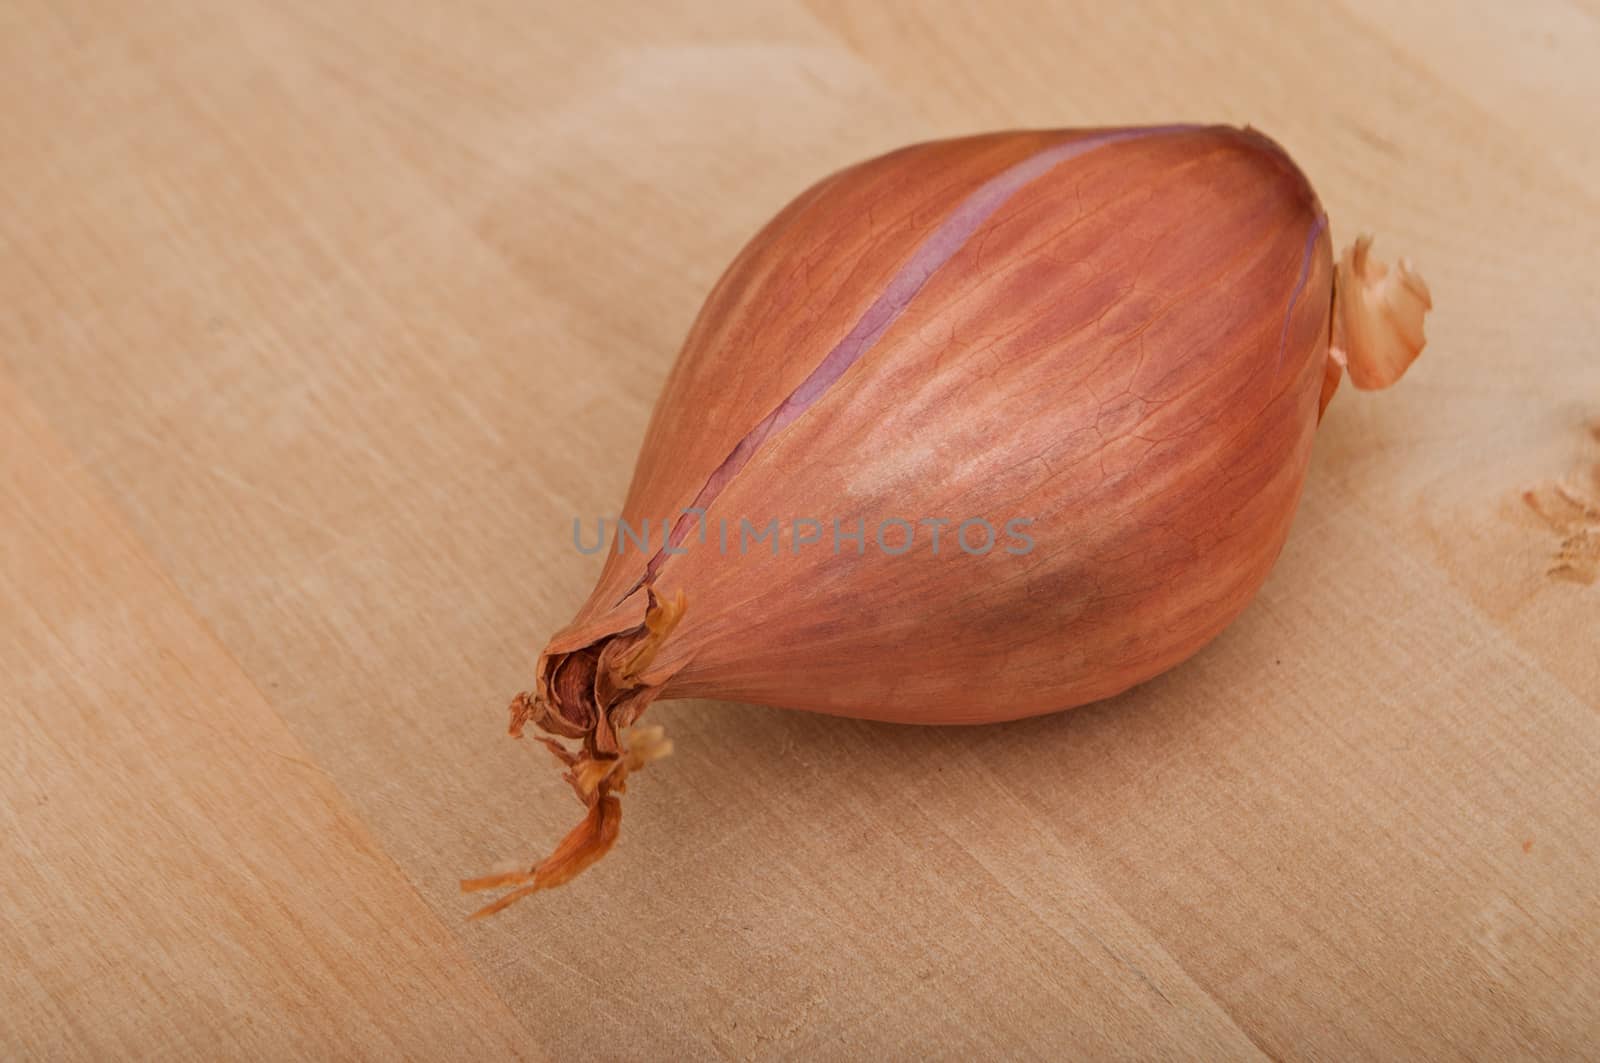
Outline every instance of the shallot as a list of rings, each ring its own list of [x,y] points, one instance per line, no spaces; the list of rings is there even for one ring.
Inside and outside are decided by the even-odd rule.
[[[538,657],[533,690],[512,702],[512,734],[534,724],[588,813],[548,858],[525,870],[468,881],[463,888],[510,888],[479,915],[571,878],[602,856],[616,839],[626,778],[671,748],[659,728],[632,727],[656,698],[721,698],[877,720],[947,724],[1000,721],[1058,711],[1119,693],[1184,661],[1224,629],[1255,595],[1286,541],[1322,412],[1345,371],[1360,389],[1393,384],[1421,350],[1429,289],[1405,261],[1386,269],[1361,237],[1335,264],[1327,218],[1307,179],[1277,144],[1252,129],[1182,125],[1144,128],[1010,132],[917,144],[859,164],[817,182],[752,238],[710,293],[663,388],[594,593]]]

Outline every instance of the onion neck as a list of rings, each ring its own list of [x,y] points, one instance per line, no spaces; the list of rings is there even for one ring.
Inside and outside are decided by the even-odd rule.
[[[660,679],[647,674],[659,651],[684,614],[687,602],[681,590],[673,599],[661,600],[652,587],[646,585],[647,606],[642,624],[604,635],[576,648],[547,648],[538,661],[535,692],[519,694],[511,704],[510,734],[519,738],[528,723],[554,737],[581,740],[585,756],[598,759],[619,757],[625,750],[619,735],[634,722],[660,691]]]
[[[687,604],[683,592],[664,602],[646,585],[647,605],[643,622],[625,630],[602,634],[576,647],[558,639],[539,657],[535,692],[518,694],[510,706],[510,733],[519,739],[530,722],[543,734],[537,736],[564,768],[563,776],[588,812],[547,857],[528,868],[462,881],[463,891],[512,888],[475,914],[474,918],[492,914],[530,893],[563,884],[597,862],[614,844],[620,826],[621,806],[617,795],[625,791],[627,776],[671,752],[672,745],[660,728],[631,726],[660,692],[666,677],[647,672],[663,644],[682,617]],[[569,748],[561,739],[579,741],[578,749]]]

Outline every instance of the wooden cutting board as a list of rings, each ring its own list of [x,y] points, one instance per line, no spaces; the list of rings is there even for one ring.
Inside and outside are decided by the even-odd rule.
[[[0,1056],[51,1058],[154,1056],[891,1058],[1581,1056],[1600,1040],[1600,146],[1600,11],[1584,0],[1395,11],[1376,0],[1220,8],[1207,4],[548,4],[14,0],[0,12],[0,766]],[[548,847],[577,810],[539,746],[505,739],[504,702],[528,682],[536,649],[581,603],[599,566],[569,546],[571,516],[615,512],[653,400],[691,318],[721,267],[768,214],[825,171],[909,141],[998,127],[1120,124],[1177,119],[1251,123],[1279,138],[1316,182],[1342,243],[1364,228],[1420,264],[1436,296],[1428,352],[1400,386],[1380,395],[1340,394],[1327,415],[1291,543],[1255,605],[1197,659],[1124,697],[1055,717],[977,730],[894,728],[715,702],[656,706],[679,751],[632,786],[619,848],[578,883],[472,925],[456,879]]]

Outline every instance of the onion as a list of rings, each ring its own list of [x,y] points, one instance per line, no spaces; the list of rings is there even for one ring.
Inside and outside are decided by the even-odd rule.
[[[1321,413],[1345,369],[1362,389],[1394,383],[1420,351],[1428,288],[1403,260],[1393,272],[1372,260],[1364,236],[1334,266],[1326,215],[1306,178],[1278,145],[1249,128],[1173,127],[1001,133],[909,146],[827,177],[786,206],[738,255],[707,299],[658,402],[603,572],[589,600],[539,657],[534,690],[512,702],[512,734],[535,723],[589,813],[549,857],[527,870],[468,881],[463,888],[513,887],[484,913],[577,875],[616,839],[626,776],[671,749],[658,728],[630,728],[655,698],[715,697],[878,720],[944,724],[998,721],[1053,712],[1116,694],[1185,660],[1218,634],[1256,594],[1286,540]]]

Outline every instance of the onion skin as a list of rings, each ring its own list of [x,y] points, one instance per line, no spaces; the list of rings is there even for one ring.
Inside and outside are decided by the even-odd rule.
[[[1021,189],[937,273],[863,361],[808,413],[764,446],[718,498],[715,510],[753,520],[805,515],[874,527],[887,516],[1034,516],[1035,550],[1021,558],[818,550],[726,556],[707,548],[668,559],[655,586],[686,591],[693,606],[657,659],[665,696],[723,698],[898,722],[979,723],[1060,710],[1120,692],[1193,654],[1245,607],[1281,550],[1309,457],[1327,354],[1333,255],[1325,231],[1315,239],[1301,299],[1289,306],[1321,208],[1303,174],[1264,136],[1228,129],[1198,129],[1114,143],[1083,154]],[[1080,133],[1004,134],[919,145],[846,170],[805,192],[754,239],[716,286],[689,336],[652,419],[623,518],[654,521],[690,506],[709,474],[857,322],[921,242],[987,177]],[[615,605],[640,577],[642,557],[631,547],[609,561],[576,626]],[[977,594],[986,580],[1015,585]]]
[[[1320,416],[1345,364],[1359,384],[1398,376],[1420,348],[1426,286],[1405,266],[1400,326],[1375,328],[1358,305],[1341,331],[1356,341],[1333,356],[1335,270],[1326,215],[1306,178],[1277,144],[1247,128],[1179,126],[1146,129],[1010,132],[915,145],[854,166],[814,185],[781,211],[737,256],[707,299],[655,409],[621,517],[656,525],[695,504],[717,519],[781,520],[779,551],[724,552],[688,537],[693,517],[674,528],[687,553],[612,549],[592,597],[540,656],[535,691],[513,703],[513,733],[528,722],[583,745],[572,764],[626,762],[625,730],[654,698],[712,697],[887,721],[946,724],[991,722],[1053,712],[1116,694],[1185,660],[1218,634],[1251,600],[1285,544]],[[1029,553],[930,551],[925,527],[914,549],[896,557],[874,547],[871,530],[886,518],[972,518],[1031,518]],[[792,543],[793,517],[866,524],[866,552]],[[604,780],[578,794],[593,810],[608,790]],[[1368,292],[1386,312],[1397,300]]]

